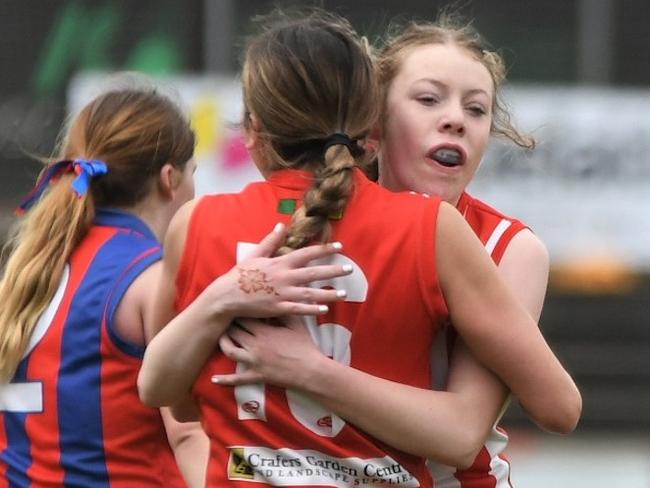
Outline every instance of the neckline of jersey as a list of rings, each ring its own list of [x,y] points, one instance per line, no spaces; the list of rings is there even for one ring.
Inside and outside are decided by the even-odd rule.
[[[95,222],[96,225],[116,227],[122,228],[137,232],[144,235],[146,237],[157,241],[157,238],[147,224],[135,215],[125,211],[112,208],[101,208],[96,210]]]

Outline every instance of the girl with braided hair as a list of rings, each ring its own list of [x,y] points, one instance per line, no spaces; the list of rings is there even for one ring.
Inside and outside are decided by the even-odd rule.
[[[549,261],[544,244],[524,223],[505,214],[466,192],[484,155],[489,137],[496,136],[530,150],[535,141],[515,129],[499,94],[506,75],[502,57],[488,47],[476,30],[453,13],[443,12],[436,22],[413,22],[394,32],[377,55],[382,112],[373,143],[378,149],[379,184],[394,191],[411,190],[436,195],[456,207],[474,230],[513,293],[536,321],[540,316],[547,284]],[[234,327],[219,340],[226,355],[245,356],[249,369],[244,373],[217,377],[221,384],[241,385],[250,382],[278,383],[291,388],[304,388],[342,417],[391,445],[430,458],[429,466],[436,486],[447,488],[511,488],[510,463],[504,453],[509,436],[497,423],[507,406],[509,391],[500,379],[476,360],[451,327],[446,328],[432,354],[433,372],[444,392],[421,392],[368,376],[350,368],[341,368],[318,351],[302,325],[280,328],[248,323],[246,334]],[[527,415],[542,429],[557,433],[570,433],[580,417],[580,394],[574,387],[563,389],[555,401],[546,404],[524,400]],[[295,370],[314,372],[308,379],[296,377]],[[301,351],[287,358],[286,351]],[[415,405],[410,416],[403,414]],[[389,403],[384,400],[389,396],[395,400]]]
[[[409,439],[395,440],[403,424],[392,424],[397,414],[411,422],[423,405],[403,406],[395,394],[383,397],[383,411],[400,408],[388,415],[369,408],[364,432],[335,414],[346,398],[330,399],[325,391],[334,385],[311,383],[318,367],[351,369],[370,380],[375,376],[396,386],[426,393],[421,402],[429,402],[430,383],[429,357],[434,338],[450,319],[477,357],[496,372],[528,408],[538,410],[566,404],[566,391],[576,388],[541,336],[535,322],[507,290],[491,260],[460,214],[440,198],[411,193],[393,193],[369,181],[358,167],[364,162],[363,142],[377,120],[379,92],[368,47],[343,19],[318,13],[297,18],[277,18],[247,46],[242,77],[248,147],[266,181],[251,184],[238,194],[208,196],[184,206],[175,217],[167,240],[163,283],[158,293],[158,324],[168,323],[149,345],[138,381],[142,400],[153,405],[170,405],[178,419],[200,415],[211,444],[207,487],[284,486],[369,486],[379,484],[432,487],[432,481],[422,453],[408,448]],[[288,223],[287,237],[279,253],[317,241],[334,240],[343,250],[313,267],[334,262],[351,271],[347,276],[324,281],[301,298],[308,304],[330,287],[342,297],[321,315],[305,317],[305,326],[320,351],[314,363],[294,372],[290,389],[281,389],[289,383],[225,386],[218,381],[236,371],[245,377],[252,356],[243,348],[231,348],[227,355],[218,350],[218,340],[233,320],[242,345],[254,324],[232,311],[207,299],[206,294],[231,267],[250,252],[271,223],[279,219]],[[277,282],[253,267],[238,266],[240,290],[253,296],[278,294]],[[373,394],[358,384],[348,395],[370,400]],[[286,348],[281,355],[289,364],[301,352]],[[346,412],[360,426],[366,411]],[[291,317],[285,317],[290,327],[304,327]],[[198,413],[187,400],[190,394],[197,403]]]

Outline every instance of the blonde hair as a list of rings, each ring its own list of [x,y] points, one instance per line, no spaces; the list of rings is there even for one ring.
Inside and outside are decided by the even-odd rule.
[[[535,142],[531,136],[520,133],[512,124],[510,113],[501,99],[500,88],[506,77],[506,68],[502,57],[498,52],[490,50],[478,32],[468,23],[463,23],[458,16],[444,11],[435,23],[412,22],[387,39],[378,56],[377,65],[382,104],[382,120],[385,120],[386,100],[390,86],[400,68],[405,52],[416,47],[434,44],[452,44],[467,51],[486,67],[492,79],[494,88],[491,132],[496,135],[505,137],[521,147],[528,149],[534,148]]]
[[[261,19],[263,31],[249,41],[245,53],[242,77],[244,102],[247,113],[252,113],[259,123],[259,132],[271,170],[286,167],[309,169],[314,175],[314,185],[305,193],[303,206],[294,213],[288,232],[286,248],[297,249],[316,239],[327,240],[330,229],[329,219],[342,214],[353,186],[352,168],[364,163],[363,148],[355,143],[364,139],[378,116],[377,98],[378,90],[368,44],[356,34],[348,22],[340,17],[319,11],[312,11],[298,16],[277,12]],[[326,145],[327,138],[336,133],[346,134],[353,143],[348,145]],[[247,129],[251,130],[248,120],[244,120]]]
[[[169,163],[182,170],[192,156],[194,148],[194,135],[186,118],[175,104],[152,88],[148,90],[127,89],[111,91],[99,96],[83,108],[65,132],[60,144],[58,159],[64,160],[80,158],[102,160],[108,167],[108,173],[92,180],[88,194],[78,197],[70,187],[75,173],[67,173],[54,182],[17,228],[15,235],[6,246],[11,251],[0,284],[0,380],[7,381],[12,377],[24,353],[37,321],[55,294],[66,263],[73,251],[89,230],[95,215],[95,207],[107,206],[128,208],[142,200],[150,192],[155,178],[164,164]]]

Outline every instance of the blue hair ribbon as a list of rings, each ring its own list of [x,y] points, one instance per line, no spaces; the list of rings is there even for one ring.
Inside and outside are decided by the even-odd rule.
[[[80,159],[72,161],[72,168],[78,176],[72,181],[72,187],[78,197],[84,196],[87,192],[93,177],[100,176],[106,174],[108,171],[107,165],[103,162],[98,160],[83,160]]]
[[[33,206],[40,198],[49,184],[57,181],[63,174],[74,171],[77,175],[72,184],[72,188],[79,198],[84,196],[87,192],[93,177],[99,176],[108,173],[108,167],[104,162],[97,160],[86,160],[78,159],[76,160],[64,160],[48,166],[42,173],[35,184],[33,188],[23,200],[16,210],[17,215],[23,214]]]

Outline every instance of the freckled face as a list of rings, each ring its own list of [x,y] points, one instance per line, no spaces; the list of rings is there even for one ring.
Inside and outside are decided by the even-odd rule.
[[[488,69],[468,51],[451,44],[430,44],[407,49],[402,55],[402,61],[387,93],[386,114],[382,124],[379,147],[379,161],[380,183],[394,191],[410,190],[437,195],[455,205],[461,194],[474,176],[486,149],[491,128],[494,85]]]

